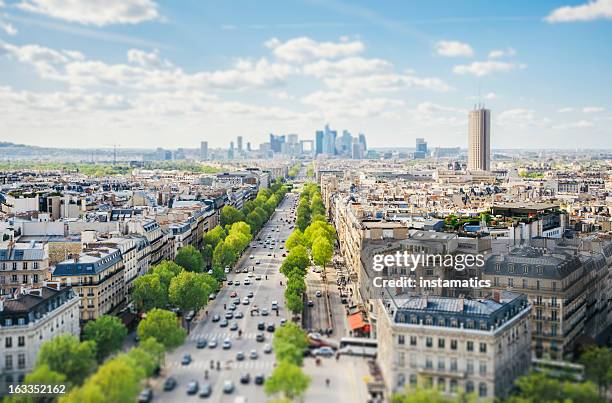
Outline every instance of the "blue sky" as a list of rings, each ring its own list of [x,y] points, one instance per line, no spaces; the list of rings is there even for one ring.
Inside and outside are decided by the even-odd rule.
[[[225,146],[239,134],[255,145],[266,140],[268,133],[297,133],[303,138],[313,138],[315,130],[328,122],[333,128],[365,133],[371,146],[413,146],[416,137],[425,137],[431,146],[466,146],[467,112],[480,98],[493,112],[492,144],[494,148],[612,148],[610,84],[612,80],[612,0],[587,0],[493,2],[489,1],[384,2],[324,0],[255,2],[251,1],[57,0],[0,0],[0,140],[30,144],[63,146],[192,147],[207,139],[212,147]]]

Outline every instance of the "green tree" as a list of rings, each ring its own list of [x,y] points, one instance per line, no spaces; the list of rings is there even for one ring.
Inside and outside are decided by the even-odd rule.
[[[292,290],[287,289],[285,292],[285,296],[287,308],[295,315],[302,313],[304,308],[303,299],[301,295]]]
[[[37,356],[37,367],[45,365],[52,371],[65,375],[69,384],[76,385],[80,385],[84,380],[96,367],[96,346],[94,342],[90,341],[80,342],[77,337],[70,335],[59,335],[52,339],[43,343],[41,346]]]
[[[221,210],[220,218],[221,220],[221,226],[226,227],[224,226],[230,225],[230,226],[234,223],[241,221],[244,221],[244,215],[242,212],[231,206],[224,206]]]
[[[601,347],[594,347],[585,351],[582,355],[580,359],[585,368],[585,374],[587,378],[595,383],[598,387],[600,398],[606,396],[609,386],[612,381],[612,349]]]
[[[232,225],[230,229],[229,234],[235,234],[237,233],[242,234],[246,237],[250,239],[251,237],[251,230],[248,224],[242,221],[233,224]]]
[[[84,328],[83,335],[83,339],[95,342],[96,346],[96,353],[98,361],[101,362],[107,357],[121,348],[124,340],[127,335],[127,329],[118,317],[107,315],[102,315],[95,320],[87,322]]]
[[[213,252],[214,250],[212,245],[210,244],[204,244],[201,250],[202,260],[203,258],[203,263],[205,267],[210,267],[212,264],[213,256]]]
[[[310,265],[310,261],[307,249],[299,244],[293,248],[286,257],[282,264],[281,263],[280,271],[286,276],[296,268],[300,270],[305,272],[306,268]]]
[[[544,373],[534,373],[521,377],[515,382],[518,392],[508,399],[508,403],[548,403],[583,402],[596,403],[605,401],[597,396],[597,388],[593,383],[587,382],[579,384],[567,381],[563,381],[550,377]]]
[[[288,361],[297,365],[301,365],[303,360],[303,352],[308,346],[308,339],[306,334],[297,324],[288,322],[277,330],[274,337],[273,342],[274,351],[278,361]]]
[[[171,261],[164,260],[150,270],[150,274],[154,274],[158,276],[162,285],[163,285],[165,291],[167,292],[169,286],[172,278],[177,275],[185,269],[175,262]]]
[[[330,262],[333,255],[333,248],[327,239],[320,237],[313,242],[312,249],[312,254],[313,260],[316,264],[324,267]]]
[[[446,398],[441,392],[435,389],[429,388],[416,388],[414,389],[406,390],[406,392],[399,394],[393,394],[391,401],[393,403],[451,403],[451,400]]]
[[[148,312],[146,318],[139,323],[137,333],[142,341],[150,337],[154,338],[158,342],[165,346],[166,350],[170,350],[177,347],[183,343],[186,336],[186,332],[181,326],[179,320],[173,312],[156,308]]]
[[[152,337],[142,340],[141,340],[138,347],[146,352],[153,360],[157,367],[162,367],[164,363],[165,359],[165,346],[157,341]]]
[[[172,279],[169,289],[169,299],[172,305],[180,308],[183,313],[189,312],[191,310],[198,310],[203,307],[207,303],[209,295],[213,291],[205,281],[203,276],[210,276],[206,274],[200,274],[184,271]]]
[[[255,211],[251,211],[247,216],[246,218],[246,222],[250,227],[252,230],[253,234],[258,232],[262,227],[264,223],[262,219]]]
[[[195,247],[189,245],[180,249],[176,255],[175,262],[186,270],[193,272],[201,272],[203,269],[203,258],[201,254]]]
[[[305,246],[304,243],[305,243],[303,233],[299,229],[295,229],[289,236],[285,242],[285,248],[289,251],[295,247],[296,246],[300,245]]]
[[[25,377],[23,384],[26,385],[53,385],[66,384],[66,375],[52,370],[45,364],[37,367]],[[57,401],[57,396],[47,395],[39,395],[37,396],[25,394],[14,394],[11,396],[5,398],[4,402],[9,403],[51,403]]]
[[[143,378],[144,374],[143,370],[137,366],[133,366],[133,362],[125,357],[125,355],[121,355],[106,362],[101,366],[96,373],[89,378],[82,388],[85,393],[92,391],[92,395],[95,396],[95,402],[99,401],[98,398],[98,390],[104,393],[103,394],[106,402],[126,403],[130,403],[134,402],[140,390],[140,382]],[[86,402],[90,400],[79,400],[85,396],[79,396],[74,402]]]
[[[225,230],[221,226],[217,225],[216,227],[209,231],[204,234],[203,239],[203,243],[211,246],[213,250],[217,245],[220,242],[225,238],[226,234]]]
[[[147,274],[136,278],[133,282],[133,287],[131,292],[132,298],[138,311],[148,311],[154,308],[162,308],[166,306],[167,302],[167,290],[163,285],[159,276],[155,274]]]
[[[310,377],[304,374],[300,367],[288,361],[280,361],[269,378],[265,381],[264,390],[267,395],[273,395],[280,394],[283,398],[291,400],[297,400],[302,398],[310,383]]]

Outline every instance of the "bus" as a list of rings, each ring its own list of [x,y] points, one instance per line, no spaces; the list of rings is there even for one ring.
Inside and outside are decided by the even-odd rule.
[[[340,339],[339,350],[337,351],[341,354],[360,356],[375,358],[377,354],[377,340],[370,338],[348,337],[344,337]]]
[[[542,359],[533,359],[532,362],[534,370],[538,372],[543,372],[551,377],[563,380],[570,380],[576,382],[582,382],[584,379],[584,365],[565,361],[557,361]]]

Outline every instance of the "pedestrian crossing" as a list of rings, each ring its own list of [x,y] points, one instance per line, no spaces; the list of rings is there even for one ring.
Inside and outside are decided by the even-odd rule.
[[[232,360],[229,364],[226,362],[222,362],[221,364],[223,368],[227,368],[227,364],[230,369],[257,370],[270,370],[274,368],[274,361],[268,360],[251,360],[245,357],[245,360],[241,361]],[[169,362],[164,365],[169,369],[177,369],[182,368],[188,370],[202,370],[210,369],[210,360],[206,360],[204,361],[195,361],[185,366],[181,365],[181,362],[177,361]]]
[[[188,335],[188,340],[192,341],[196,341],[201,338],[208,341],[212,340],[216,340],[219,345],[227,338],[231,340],[253,340],[256,338],[257,332],[243,332],[241,337],[238,338],[238,331],[216,332],[208,332],[203,330],[199,331],[195,330]],[[265,334],[266,341],[270,340],[272,336]]]

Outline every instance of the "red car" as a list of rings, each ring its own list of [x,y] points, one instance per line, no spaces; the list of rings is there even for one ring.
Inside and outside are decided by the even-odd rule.
[[[230,298],[234,298],[237,297],[237,293],[236,291],[232,291],[230,294]]]

